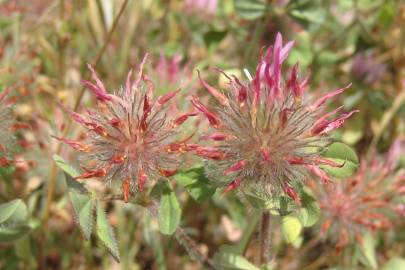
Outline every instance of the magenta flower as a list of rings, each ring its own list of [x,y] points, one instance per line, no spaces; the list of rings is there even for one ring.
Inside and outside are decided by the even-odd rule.
[[[10,88],[6,88],[3,92],[0,93],[0,166],[6,166],[10,164],[10,157],[9,155],[12,149],[15,144],[15,140],[13,132],[14,119],[11,107],[7,101],[6,98],[11,90]]]
[[[226,190],[231,190],[239,186],[245,187],[253,186],[265,191],[271,195],[276,195],[283,192],[299,203],[299,197],[293,183],[297,181],[302,181],[310,175],[316,175],[325,181],[329,180],[328,176],[317,166],[321,165],[343,166],[321,157],[320,153],[331,143],[330,132],[340,127],[355,111],[339,114],[341,107],[331,112],[325,113],[326,102],[344,91],[347,87],[333,91],[316,100],[311,100],[303,93],[309,78],[300,80],[298,74],[298,64],[293,67],[289,76],[285,78],[282,74],[282,65],[293,45],[293,41],[282,45],[282,36],[278,32],[274,46],[269,48],[262,58],[251,81],[244,83],[234,76],[229,78],[231,89],[225,93],[220,92],[200,78],[203,86],[218,101],[216,106],[210,109],[201,103],[198,97],[194,96],[192,102],[197,110],[207,118],[212,128],[202,139],[216,141],[210,146],[198,146],[195,151],[197,155],[212,161],[209,166],[214,168],[208,172],[213,179],[223,179],[222,185],[226,186]]]
[[[369,163],[363,162],[356,174],[348,179],[337,181],[330,185],[318,186],[315,190],[315,194],[320,203],[323,222],[321,229],[321,236],[329,235],[336,244],[337,251],[340,251],[350,243],[360,240],[365,231],[373,232],[387,230],[393,228],[393,220],[401,216],[405,216],[405,206],[400,199],[405,193],[405,175],[404,171],[395,172],[395,167],[392,159],[388,157],[385,162],[376,159]]]
[[[189,138],[178,140],[180,134],[177,127],[194,114],[171,115],[168,113],[169,101],[175,96],[178,91],[172,92],[157,98],[153,98],[154,88],[153,84],[143,72],[143,67],[147,57],[145,57],[140,67],[137,77],[132,81],[132,71],[129,72],[125,85],[116,94],[109,94],[107,90],[90,65],[89,67],[94,82],[87,81],[83,82],[95,95],[99,102],[98,110],[89,110],[83,115],[71,111],[72,119],[87,129],[87,139],[83,142],[61,138],[57,138],[81,153],[81,165],[85,172],[77,178],[82,179],[93,177],[98,177],[108,181],[121,181],[125,201],[129,200],[130,192],[143,191],[146,181],[174,175],[181,161],[181,154],[189,150],[189,146],[186,142]]]

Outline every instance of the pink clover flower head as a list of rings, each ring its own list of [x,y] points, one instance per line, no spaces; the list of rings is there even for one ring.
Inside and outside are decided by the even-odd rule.
[[[342,93],[348,86],[329,93],[316,100],[308,100],[305,94],[305,89],[308,83],[308,77],[301,79],[298,74],[298,64],[285,76],[282,71],[282,66],[294,44],[292,41],[283,44],[282,37],[278,32],[274,45],[268,48],[262,55],[254,76],[251,80],[244,82],[234,76],[228,76],[230,87],[229,91],[222,92],[207,83],[200,77],[202,86],[216,99],[216,105],[209,107],[203,104],[196,95],[191,101],[195,108],[208,119],[211,129],[203,137],[204,141],[209,139],[214,142],[209,146],[199,145],[195,150],[195,154],[209,161],[207,172],[213,179],[221,179],[219,185],[224,186],[226,191],[241,187],[242,192],[246,187],[252,187],[271,195],[286,194],[298,204],[300,200],[296,186],[310,176],[317,176],[325,182],[329,181],[329,177],[320,169],[318,165],[344,166],[323,158],[320,154],[332,141],[330,133],[343,125],[344,121],[357,111],[342,113],[342,106],[331,112],[326,112],[326,105],[327,101]]]
[[[385,231],[393,228],[395,220],[405,217],[405,205],[402,199],[405,193],[405,172],[402,170],[395,170],[389,154],[385,162],[376,158],[371,162],[362,162],[358,171],[348,179],[342,179],[330,185],[316,185],[314,191],[315,196],[319,200],[322,215],[321,236],[324,237],[328,236],[331,240],[335,242],[335,248],[339,252],[346,247],[349,243],[360,242],[365,232],[370,232]]]
[[[175,174],[177,169],[181,162],[181,154],[190,150],[187,142],[190,138],[179,139],[180,133],[178,127],[190,117],[195,115],[191,113],[174,115],[168,110],[170,102],[179,91],[171,92],[159,97],[154,98],[154,86],[143,70],[146,59],[146,55],[134,80],[132,71],[129,72],[124,86],[119,89],[116,93],[110,94],[92,67],[88,66],[92,75],[92,81],[83,81],[84,85],[95,95],[99,102],[96,110],[88,110],[83,114],[70,112],[72,119],[84,127],[87,131],[87,136],[84,141],[56,138],[81,153],[80,160],[84,173],[76,178],[81,179],[96,177],[109,181],[118,181],[122,182],[122,188],[125,202],[129,200],[130,195],[138,191],[143,191],[148,180],[156,180],[163,177],[169,177]]]

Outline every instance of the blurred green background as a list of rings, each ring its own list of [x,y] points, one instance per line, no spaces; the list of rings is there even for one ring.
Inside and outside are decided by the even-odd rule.
[[[302,75],[311,75],[309,93],[315,95],[338,88],[352,82],[352,86],[332,108],[344,103],[346,110],[357,108],[361,110],[336,134],[336,138],[355,148],[360,158],[375,150],[385,153],[395,140],[404,138],[405,116],[405,1],[393,0],[190,0],[49,0],[14,1],[0,0],[0,88],[13,87],[12,97],[17,100],[14,108],[18,122],[30,124],[30,128],[17,133],[17,140],[21,142],[16,150],[16,166],[0,169],[0,203],[20,197],[27,205],[27,229],[10,241],[0,242],[0,269],[201,269],[174,239],[159,234],[157,222],[141,208],[120,202],[107,202],[104,208],[114,228],[122,263],[115,262],[101,242],[94,237],[85,242],[76,224],[62,175],[52,164],[52,155],[58,152],[75,164],[74,157],[67,148],[58,149],[58,142],[49,135],[59,135],[69,121],[58,104],[62,103],[69,108],[80,107],[78,102],[91,105],[94,101],[82,87],[80,80],[89,78],[86,62],[92,64],[109,89],[115,90],[124,82],[128,70],[137,66],[146,52],[149,56],[146,71],[156,83],[158,95],[182,87],[185,108],[189,106],[188,95],[200,91],[201,87],[196,79],[198,68],[206,80],[224,89],[227,81],[213,68],[219,68],[230,74],[244,76],[243,68],[253,73],[262,49],[272,43],[277,32],[281,32],[286,40],[295,40],[295,46],[287,60],[289,67],[299,61]],[[212,199],[198,203],[185,190],[178,189],[178,195],[182,209],[182,225],[188,233],[202,244],[200,249],[210,255],[215,253],[221,245],[238,242],[243,232],[255,236],[252,227],[258,222],[253,210],[246,207],[238,198],[222,196],[219,192]],[[279,269],[320,269],[341,263],[334,258],[324,258],[328,248],[323,246],[315,252],[300,252],[315,249],[308,240],[314,233],[309,231],[304,234],[303,243],[296,247],[279,244],[281,237],[275,228],[274,239],[279,259]],[[381,252],[399,254],[404,253],[404,230],[398,230],[392,246]],[[247,258],[255,257],[257,245],[253,243],[245,253]],[[49,197],[49,182],[55,182],[55,189]],[[77,137],[80,131],[72,128],[69,137]],[[93,189],[97,191],[102,188],[95,183]],[[321,262],[311,266],[311,262]]]

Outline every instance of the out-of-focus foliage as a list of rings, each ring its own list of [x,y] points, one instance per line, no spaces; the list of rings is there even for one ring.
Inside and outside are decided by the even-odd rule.
[[[298,206],[285,196],[270,198],[254,191],[244,197],[222,192],[215,184],[217,179],[208,179],[203,161],[187,154],[178,172],[169,183],[160,180],[147,194],[141,194],[124,203],[119,192],[120,186],[106,184],[96,179],[75,180],[81,170],[78,156],[51,136],[83,140],[83,130],[72,124],[68,110],[83,111],[97,102],[83,87],[81,81],[90,79],[87,63],[93,65],[109,91],[116,93],[131,68],[136,74],[143,55],[150,54],[145,69],[149,79],[155,83],[156,97],[181,88],[172,111],[191,114],[190,96],[198,94],[205,104],[214,104],[198,81],[197,69],[210,84],[222,90],[228,89],[228,79],[214,68],[247,80],[253,74],[263,48],[273,43],[277,32],[296,42],[287,61],[285,73],[298,61],[303,75],[310,75],[308,95],[316,97],[352,82],[352,86],[329,105],[331,111],[344,103],[344,111],[359,110],[334,136],[337,141],[323,155],[345,165],[340,168],[324,168],[337,183],[355,177],[358,164],[385,157],[387,152],[396,157],[388,176],[402,181],[405,162],[403,142],[405,135],[405,0],[200,0],[0,0],[0,92],[11,89],[7,96],[8,103],[14,114],[14,123],[10,131],[15,142],[7,155],[13,155],[10,164],[0,165],[0,269],[203,269],[195,258],[208,257],[221,269],[262,269],[258,260],[260,236],[256,229],[261,211],[271,211],[271,219],[273,263],[265,269],[404,269],[405,247],[405,222],[396,216],[389,230],[382,232],[376,228],[357,238],[350,238],[345,248],[337,252],[333,236],[321,235],[324,208],[317,201],[317,192],[305,186],[296,187],[302,200]],[[208,123],[201,118],[190,118],[183,127],[184,134],[202,135],[208,130]],[[395,212],[404,215],[405,197],[398,196]],[[198,246],[189,245],[187,236],[196,239]],[[397,195],[404,192],[399,185],[394,187]],[[369,196],[381,196],[377,190]],[[0,106],[0,115],[6,110]]]

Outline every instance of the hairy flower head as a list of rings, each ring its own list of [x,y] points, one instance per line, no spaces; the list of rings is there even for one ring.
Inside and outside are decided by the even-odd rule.
[[[315,185],[314,193],[319,201],[322,215],[321,236],[329,236],[336,244],[335,246],[338,252],[349,244],[362,239],[362,235],[367,231],[371,232],[387,230],[393,228],[393,220],[401,216],[405,216],[405,206],[400,198],[405,194],[405,172],[400,170],[395,172],[393,164],[389,158],[385,162],[375,159],[371,162],[362,162],[360,167],[356,174],[348,179],[337,181],[329,185]]]
[[[115,94],[110,94],[91,66],[89,66],[93,82],[87,81],[83,82],[89,90],[94,93],[99,102],[97,110],[87,110],[86,114],[71,113],[72,119],[87,129],[87,137],[84,142],[71,140],[63,138],[57,138],[81,153],[81,165],[85,172],[77,178],[81,179],[93,177],[98,177],[108,181],[114,180],[121,181],[124,198],[127,202],[131,191],[142,191],[147,180],[156,180],[161,177],[168,177],[174,175],[181,161],[180,154],[189,150],[188,138],[178,140],[179,132],[177,127],[195,113],[190,113],[173,116],[168,113],[168,103],[179,91],[172,92],[157,98],[153,97],[154,89],[153,84],[142,70],[146,59],[145,55],[136,78],[132,81],[132,71],[129,72],[125,85]]]
[[[300,201],[294,186],[294,182],[303,180],[311,174],[316,175],[327,181],[329,177],[317,166],[322,165],[338,166],[342,165],[323,158],[319,155],[331,141],[329,134],[332,130],[340,127],[346,119],[352,115],[355,111],[339,114],[343,107],[327,113],[325,103],[330,99],[343,92],[347,87],[333,91],[318,99],[312,101],[304,93],[308,78],[300,80],[298,74],[298,65],[294,65],[288,77],[282,75],[282,65],[293,45],[293,41],[282,45],[282,36],[278,32],[274,46],[270,47],[262,57],[257,67],[255,77],[245,83],[234,76],[228,77],[230,84],[230,90],[225,93],[220,92],[200,78],[202,84],[206,89],[218,102],[211,109],[201,103],[198,97],[193,97],[192,102],[197,110],[205,115],[212,127],[209,132],[202,137],[203,140],[216,141],[210,146],[200,146],[194,151],[198,156],[214,161],[210,167],[215,168],[207,171],[213,179],[223,179],[226,190],[231,190],[239,186],[253,186],[272,195],[283,192],[295,201]]]

